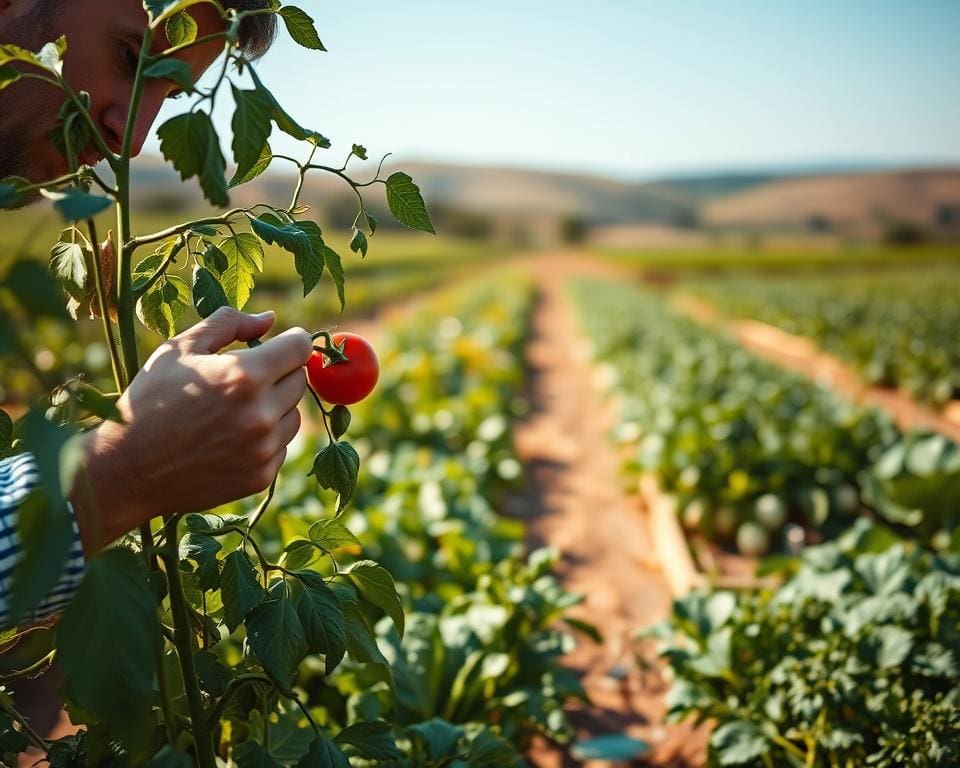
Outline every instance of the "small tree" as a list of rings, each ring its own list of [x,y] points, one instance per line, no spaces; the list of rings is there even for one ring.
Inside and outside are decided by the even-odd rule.
[[[294,41],[308,49],[324,50],[311,18],[301,9],[271,0],[264,9],[237,12],[211,0],[144,0],[147,18],[121,151],[111,152],[89,110],[89,95],[73,90],[60,73],[68,41],[62,37],[35,52],[0,44],[0,88],[25,78],[55,85],[65,96],[54,140],[71,169],[64,176],[38,183],[15,177],[0,181],[0,207],[13,207],[40,191],[69,224],[51,251],[50,272],[66,292],[71,310],[91,304],[101,320],[117,391],[103,394],[81,379],[63,383],[51,397],[54,409],[34,409],[14,425],[4,413],[0,431],[3,455],[23,449],[33,452],[43,481],[19,511],[24,556],[14,575],[12,610],[22,616],[48,592],[63,569],[71,536],[63,497],[72,480],[77,430],[117,416],[115,401],[140,370],[136,322],[169,339],[191,304],[202,318],[223,306],[244,307],[263,265],[265,245],[276,245],[291,254],[306,297],[326,274],[345,305],[343,262],[299,201],[305,177],[312,170],[335,174],[349,186],[358,205],[349,249],[363,257],[378,223],[364,205],[364,192],[382,183],[389,211],[403,225],[431,233],[434,229],[417,185],[402,171],[381,179],[382,160],[373,179],[359,183],[346,172],[350,160],[367,160],[365,147],[354,144],[342,165],[324,165],[314,159],[331,144],[322,134],[302,126],[280,105],[238,46],[239,25],[251,14],[276,14]],[[300,708],[315,730],[298,766],[348,766],[341,746],[383,745],[384,723],[342,732],[334,743],[297,698],[292,682],[306,654],[323,654],[328,673],[349,653],[359,662],[370,661],[374,635],[363,613],[369,607],[388,614],[402,631],[403,612],[390,574],[367,560],[324,577],[287,552],[281,562],[270,562],[258,546],[255,526],[273,497],[273,485],[251,518],[192,515],[157,520],[90,560],[78,593],[58,624],[55,648],[27,671],[37,674],[56,656],[65,674],[65,697],[73,720],[86,726],[80,735],[47,744],[29,728],[0,690],[0,753],[7,759],[31,743],[45,750],[52,765],[216,766],[216,753],[243,767],[274,765],[265,748],[268,717],[281,706]],[[184,179],[196,178],[206,200],[223,210],[151,233],[136,233],[131,217],[131,149],[142,90],[151,77],[169,80],[195,98],[189,110],[158,127],[161,152]],[[318,400],[330,440],[316,455],[313,471],[321,487],[338,493],[336,512],[311,544],[332,560],[331,541],[355,541],[338,519],[355,486],[360,462],[356,452],[342,437],[350,420],[345,410],[325,411]],[[288,205],[230,206],[230,189],[255,179],[276,159],[293,164],[297,176]],[[16,264],[5,281],[30,316],[63,314],[63,301],[43,270],[27,262]],[[223,40],[222,66],[212,88],[199,87],[177,53],[210,40]],[[230,180],[211,115],[216,98],[229,86],[235,104],[231,144],[236,170]],[[222,30],[200,38],[189,7],[202,2],[218,9]],[[242,629],[246,638],[243,655],[227,666],[208,648]],[[272,153],[269,140],[274,128],[305,143],[305,160]],[[116,177],[112,184],[79,161],[88,145],[95,145]],[[114,207],[115,227],[105,253],[93,217]],[[0,321],[0,336],[16,344],[12,323]],[[161,29],[171,44],[165,51],[151,53]],[[247,72],[254,87],[240,88],[231,76]],[[327,336],[327,345],[315,349],[336,358]],[[222,610],[213,611],[207,600],[222,601]]]

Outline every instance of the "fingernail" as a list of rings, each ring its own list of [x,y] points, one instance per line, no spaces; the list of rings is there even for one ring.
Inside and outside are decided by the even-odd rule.
[[[266,311],[262,312],[252,315],[253,318],[260,320],[269,318],[274,316],[274,313],[271,309]]]

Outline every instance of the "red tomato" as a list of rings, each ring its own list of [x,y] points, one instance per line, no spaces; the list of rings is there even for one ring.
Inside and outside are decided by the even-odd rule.
[[[349,359],[345,362],[330,363],[327,357],[321,353],[315,351],[307,363],[307,374],[310,385],[321,399],[331,404],[346,405],[354,404],[367,397],[375,387],[379,374],[379,364],[375,351],[366,339],[356,334],[345,332],[332,334],[332,341],[338,347],[343,346],[343,354]]]

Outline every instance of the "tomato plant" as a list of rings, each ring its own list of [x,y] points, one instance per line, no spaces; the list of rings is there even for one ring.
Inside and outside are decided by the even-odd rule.
[[[317,349],[307,363],[307,376],[313,391],[324,401],[331,404],[344,406],[354,404],[364,399],[373,391],[379,376],[379,362],[375,351],[366,339],[354,333],[341,332],[330,335],[330,345],[336,352],[336,357]]]
[[[303,10],[271,0],[244,11],[209,0],[223,22],[216,32],[200,37],[190,11],[196,0],[145,0],[145,25],[122,146],[114,153],[91,116],[89,95],[74,90],[61,73],[68,40],[61,38],[34,52],[14,45],[0,45],[1,87],[35,78],[61,91],[65,100],[54,139],[70,169],[64,176],[40,182],[11,177],[0,182],[0,207],[14,207],[42,192],[69,225],[53,248],[49,272],[31,260],[15,262],[2,281],[20,312],[31,318],[64,317],[66,312],[96,310],[116,390],[104,394],[82,380],[68,382],[14,425],[4,415],[2,453],[27,449],[35,455],[42,480],[40,492],[20,512],[25,566],[15,570],[11,604],[20,616],[51,588],[64,563],[70,523],[62,501],[73,471],[76,433],[104,419],[118,419],[114,403],[139,373],[141,356],[136,322],[167,339],[183,326],[191,307],[204,319],[225,305],[241,309],[251,296],[269,244],[290,253],[306,297],[328,276],[342,308],[346,300],[343,262],[299,199],[308,172],[334,173],[356,193],[358,209],[349,248],[364,257],[377,223],[364,204],[364,192],[382,184],[390,211],[404,226],[434,232],[418,187],[401,171],[381,178],[382,160],[371,180],[357,183],[347,172],[347,163],[367,160],[366,148],[354,143],[343,163],[323,164],[317,154],[331,147],[324,135],[303,126],[277,101],[239,45],[240,30],[249,15],[273,14],[298,45],[324,51],[313,21]],[[4,759],[13,759],[25,738],[61,765],[193,765],[209,768],[226,758],[236,765],[348,765],[348,755],[368,759],[400,757],[391,725],[374,716],[334,731],[303,702],[294,682],[304,658],[320,656],[328,674],[347,658],[361,665],[375,660],[376,637],[367,616],[383,611],[402,634],[405,617],[390,573],[369,559],[338,568],[328,539],[313,544],[321,558],[277,561],[260,546],[257,527],[275,496],[276,481],[248,515],[194,514],[155,520],[89,560],[79,590],[28,672],[34,675],[56,657],[65,675],[64,696],[75,722],[84,726],[78,735],[46,743],[29,729],[5,693],[0,696],[0,742]],[[157,78],[172,81],[195,99],[190,109],[159,126],[160,151],[184,179],[195,179],[218,213],[151,232],[137,232],[131,209],[131,160],[134,128],[144,87]],[[357,450],[341,438],[350,422],[345,409],[337,414],[328,444],[315,455],[310,475],[337,494],[336,514],[341,514],[356,488],[360,461]],[[289,203],[230,207],[231,190],[263,173],[276,160],[292,163],[296,173]],[[212,40],[223,44],[220,74],[209,88],[198,85],[177,53]],[[232,149],[237,172],[229,180],[211,115],[216,96],[229,86],[234,102]],[[306,144],[304,160],[272,154],[269,141],[274,128]],[[15,321],[0,313],[0,334],[5,348],[25,349]],[[114,180],[82,162],[91,143],[104,157]],[[95,218],[113,207],[116,222],[104,246]],[[353,536],[337,517],[325,518],[328,533],[341,539]],[[305,726],[279,740],[276,728],[290,728],[291,718]],[[152,44],[163,32],[170,46],[158,52]],[[3,633],[4,641],[16,640],[22,633],[16,628]],[[238,87],[236,76],[247,75],[253,87]]]

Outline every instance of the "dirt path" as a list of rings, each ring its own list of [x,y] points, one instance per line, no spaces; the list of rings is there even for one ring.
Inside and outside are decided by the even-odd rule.
[[[705,732],[694,733],[688,726],[664,726],[666,684],[657,670],[641,672],[634,655],[633,633],[670,615],[671,596],[650,541],[646,513],[636,496],[623,493],[618,457],[607,436],[615,418],[610,403],[605,404],[595,386],[593,369],[577,352],[579,334],[573,310],[563,290],[567,279],[578,273],[611,274],[602,264],[584,259],[550,256],[531,261],[540,292],[528,354],[531,414],[514,427],[516,450],[529,471],[530,489],[517,506],[527,510],[530,546],[548,544],[562,553],[558,576],[566,588],[587,596],[577,615],[597,625],[605,637],[602,646],[584,640],[566,662],[580,673],[593,704],[571,712],[579,738],[622,733],[648,741],[653,751],[649,764],[664,766],[698,766],[704,763]],[[579,765],[569,755],[540,748],[530,757],[539,768]]]
[[[871,405],[887,412],[899,427],[905,430],[923,428],[938,432],[960,443],[960,417],[957,406],[940,413],[896,389],[873,386],[867,383],[849,366],[823,350],[810,339],[792,334],[769,324],[747,319],[730,319],[724,316],[708,301],[686,294],[681,294],[674,299],[675,306],[702,324],[726,330],[743,346],[755,354],[771,361],[786,369],[798,372],[817,382],[823,383],[841,395],[855,402]]]

